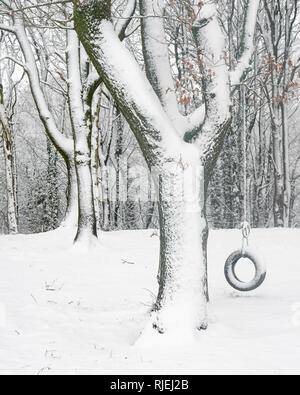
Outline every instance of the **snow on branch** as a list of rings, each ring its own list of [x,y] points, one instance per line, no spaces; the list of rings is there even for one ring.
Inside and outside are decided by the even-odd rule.
[[[11,33],[15,33],[15,29],[13,27],[2,24],[0,24],[0,30],[1,30]]]
[[[203,104],[195,110],[189,115],[188,114],[185,118],[185,124],[183,125],[182,132],[184,139],[188,142],[192,140],[196,133],[197,135],[199,130],[205,119],[206,112],[206,108],[205,104]]]
[[[181,114],[179,113],[176,95],[174,91],[174,83],[171,70],[168,45],[164,27],[164,20],[163,20],[165,4],[164,0],[155,0],[151,1],[147,0],[141,0],[140,2],[141,16],[143,17],[141,21],[143,50],[147,77],[149,80],[170,119],[176,124],[176,121],[181,118]]]
[[[80,65],[79,56],[79,41],[76,32],[70,30],[67,35],[68,39],[68,63],[68,83],[70,94],[70,106],[72,118],[75,128],[79,132],[85,131],[84,125],[84,121],[85,117],[83,104],[82,100],[81,93],[83,89],[81,81]]]
[[[241,43],[242,49],[243,47],[243,52],[238,62],[236,69],[230,73],[231,82],[232,86],[238,84],[243,75],[244,72],[247,68],[249,66],[254,49],[254,39],[257,15],[260,3],[260,0],[248,0],[247,9],[247,14],[245,20],[244,32],[243,39]]]
[[[136,10],[137,0],[128,0],[127,3],[126,7],[121,17],[122,18],[113,18],[117,20],[115,24],[115,30],[117,34],[120,38],[121,40],[125,37],[126,30],[131,20],[131,18],[134,14],[135,10]]]
[[[5,0],[1,0],[1,3],[4,4],[5,7],[11,11],[13,10],[10,4]]]
[[[27,35],[22,18],[15,15],[14,18],[14,32],[17,38],[25,60],[25,70],[28,76],[32,93],[41,119],[44,125],[49,137],[60,152],[62,152],[67,155],[73,152],[73,141],[64,136],[58,129],[54,119],[50,111],[41,87],[41,83],[37,66],[31,45],[27,36]]]
[[[14,13],[19,12],[23,12],[27,10],[37,9],[39,8],[51,6],[56,5],[61,5],[71,3],[73,3],[73,0],[57,0],[59,1],[44,2],[46,3],[36,4],[19,8],[15,9],[13,9],[6,4],[5,5],[11,9]],[[3,1],[2,1],[3,3],[5,2]]]
[[[115,31],[112,23],[108,18],[109,10],[102,12],[106,0],[96,2],[90,1],[83,3],[75,3],[75,27],[80,39],[98,72],[109,89],[123,112],[127,121],[136,135],[149,163],[155,166],[158,157],[157,152],[161,150],[166,156],[170,148],[181,144],[181,140],[172,125],[151,85],[132,54],[120,40]]]
[[[89,64],[89,71],[87,74],[86,79],[84,85],[85,103],[89,106],[91,106],[94,94],[102,82],[102,78],[98,75],[100,74],[94,70],[90,71],[92,64],[83,46],[81,46],[81,52],[85,58],[84,62]],[[118,19],[115,25],[115,29],[116,33],[122,42],[126,37],[126,31],[131,21],[135,11],[136,10],[137,0],[129,0],[121,18]],[[116,17],[112,19],[117,19]]]
[[[204,108],[200,108],[192,117],[198,116],[200,121],[204,118],[203,123],[199,123],[196,128],[189,131],[185,136],[185,141],[196,140],[198,145],[204,153],[206,158],[213,158],[216,146],[221,139],[225,132],[230,118],[230,104],[229,73],[228,66],[224,57],[224,53],[226,48],[226,42],[223,29],[221,27],[217,15],[217,9],[216,4],[210,2],[201,6],[197,13],[195,12],[197,16],[193,26],[193,36],[198,49],[198,55],[199,62],[203,64],[202,80],[205,87],[203,94],[204,102]]]
[[[5,60],[9,60],[15,63],[21,67],[25,69],[26,68],[25,64],[10,56],[6,56],[2,58],[0,58],[0,62],[4,61]]]

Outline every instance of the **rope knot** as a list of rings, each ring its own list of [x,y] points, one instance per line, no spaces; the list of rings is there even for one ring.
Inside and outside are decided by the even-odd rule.
[[[251,231],[251,227],[249,223],[250,222],[244,221],[241,223],[241,227],[243,238],[248,239]]]
[[[246,247],[248,247],[249,243],[249,238],[251,230],[251,227],[249,223],[250,222],[244,221],[241,223],[242,239],[242,253],[243,257],[246,251]]]

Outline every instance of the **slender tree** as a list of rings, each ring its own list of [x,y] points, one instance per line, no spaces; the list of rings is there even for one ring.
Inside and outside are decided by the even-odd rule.
[[[17,204],[17,200],[15,184],[16,179],[15,174],[14,156],[13,141],[12,128],[9,122],[5,107],[4,100],[4,96],[3,87],[0,82],[0,124],[2,131],[3,151],[5,163],[6,186],[7,206],[8,232],[11,234],[18,234]]]

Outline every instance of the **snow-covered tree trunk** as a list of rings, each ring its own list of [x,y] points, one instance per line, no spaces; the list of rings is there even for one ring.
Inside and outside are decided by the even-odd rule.
[[[58,153],[57,151],[49,139],[47,139],[47,152],[48,156],[47,173],[47,195],[46,204],[45,221],[45,225],[47,230],[53,230],[57,228],[59,224],[59,205],[58,182],[58,170],[57,165],[58,157]]]
[[[272,119],[273,154],[274,176],[274,204],[273,208],[274,216],[274,227],[289,227],[290,197],[290,187],[289,164],[288,139],[288,121],[286,113],[287,109],[284,103],[279,104],[281,105],[275,104],[273,108],[274,119]]]
[[[289,127],[288,110],[288,106],[283,102],[281,106],[282,114],[282,129],[283,151],[283,159],[284,181],[283,204],[283,223],[284,227],[289,227],[290,217],[291,192],[290,171],[290,166],[289,143]]]
[[[146,159],[149,167],[156,166],[161,180],[160,205],[160,214],[162,241],[161,248],[161,285],[153,319],[153,324],[161,331],[171,330],[180,319],[177,313],[178,303],[185,304],[191,302],[191,309],[184,309],[187,325],[200,328],[206,326],[205,266],[202,251],[201,235],[206,225],[201,216],[200,203],[195,201],[196,211],[188,212],[188,208],[181,195],[183,178],[180,174],[180,168],[185,166],[186,157],[197,157],[196,162],[200,164],[201,152],[192,146],[181,141],[162,109],[160,103],[151,86],[145,79],[138,66],[118,40],[109,21],[105,19],[93,21],[90,16],[100,13],[101,18],[103,10],[109,11],[109,7],[105,7],[97,2],[90,1],[84,4],[83,9],[75,15],[76,26],[82,41],[96,68],[110,90],[131,127],[135,132]],[[134,76],[134,80],[129,80],[123,73],[124,63]],[[94,40],[91,33],[97,24],[100,30],[96,35],[102,41]],[[135,85],[139,86],[140,97],[136,97]],[[193,287],[187,284],[193,278]],[[124,98],[123,92],[125,88],[127,93]],[[180,186],[180,191],[174,191]],[[124,62],[119,61],[120,56]]]
[[[290,166],[290,161],[289,146],[290,142],[289,131],[289,109],[287,104],[283,100],[281,104],[282,126],[283,159],[284,183],[283,214],[283,221],[284,227],[288,227],[290,225],[291,193]],[[291,0],[287,0],[285,3],[285,43],[284,50],[285,48],[284,64],[286,70],[289,62],[288,59],[291,51],[292,35],[292,30],[290,24],[291,17],[295,21],[297,17],[298,8],[296,3],[292,4]],[[284,90],[286,90],[288,77],[287,69],[283,74],[283,79],[282,83]]]
[[[92,124],[91,151],[92,155],[91,156],[92,176],[93,184],[93,191],[95,214],[97,228],[97,232],[101,230],[101,196],[100,191],[101,183],[99,151],[100,149],[99,145],[100,133],[99,129],[100,125],[100,113],[102,97],[102,86],[101,86],[95,109],[92,109]]]
[[[101,187],[102,205],[102,225],[104,230],[109,230],[110,228],[110,224],[111,204],[110,199],[109,178],[109,173],[108,168],[104,161],[102,161],[101,170],[101,183],[102,189]]]
[[[207,323],[206,303],[207,299],[206,239],[207,227],[205,215],[204,176],[204,169],[199,159],[194,163],[187,163],[181,167],[174,163],[170,166],[168,165],[164,168],[159,176],[159,194],[160,234],[160,253],[159,292],[153,314],[153,325],[162,333],[175,328],[181,330],[193,328],[206,329]]]
[[[90,135],[91,131],[87,122],[82,96],[83,90],[81,82],[81,75],[79,49],[79,41],[75,32],[69,29],[68,34],[68,48],[67,53],[68,75],[69,96],[71,119],[74,138],[75,164],[77,177],[79,210],[78,211],[78,229],[75,241],[80,241],[84,239],[88,240],[97,236],[97,229],[94,205],[92,176]]]
[[[123,152],[123,141],[124,125],[124,121],[120,112],[117,107],[116,112],[116,134],[117,134],[115,154],[116,162],[116,193],[115,200],[114,217],[114,222],[117,229],[122,229],[121,201],[121,190],[120,192],[121,184],[121,160]]]
[[[65,159],[67,170],[68,179],[67,192],[67,206],[66,210],[65,217],[62,223],[62,226],[76,228],[78,224],[78,195],[77,178],[74,158],[72,157],[66,157]]]
[[[99,142],[99,155],[98,155],[100,167],[99,176],[99,194],[101,203],[102,225],[103,229],[107,231],[111,229],[111,217],[112,207],[110,188],[110,181],[109,162],[111,154],[111,149],[113,137],[112,135],[113,127],[113,123],[114,111],[115,107],[112,102],[108,111],[106,123],[106,129],[109,134],[108,141],[106,149],[104,149],[103,142]],[[105,138],[101,132],[101,139]]]
[[[7,204],[7,208],[8,230],[9,234],[17,234],[18,232],[17,209],[15,190],[14,160],[13,144],[12,139],[11,131],[4,104],[4,100],[3,96],[2,85],[0,87],[0,125],[2,129],[3,150],[5,165],[6,187]]]
[[[279,106],[275,103],[273,106],[272,132],[273,140],[273,150],[274,172],[274,204],[273,208],[274,214],[274,223],[275,227],[283,227],[284,225],[283,217],[284,195],[284,179],[282,157],[282,131],[280,123]]]
[[[204,80],[204,105],[187,117],[180,115],[174,95],[165,96],[167,88],[172,89],[173,82],[163,25],[164,2],[159,0],[141,1],[144,47],[144,57],[148,78],[143,74],[134,58],[120,41],[111,22],[111,2],[107,0],[88,0],[84,2],[74,0],[75,9],[74,20],[77,33],[96,69],[106,85],[135,135],[149,167],[153,170],[159,194],[160,228],[161,236],[160,269],[160,289],[151,320],[152,326],[161,332],[168,333],[183,327],[189,331],[207,327],[206,305],[207,299],[206,257],[207,241],[207,226],[205,216],[205,196],[210,175],[221,148],[225,134],[230,122],[230,110],[229,71],[224,59],[225,41],[217,16],[216,5],[210,2],[195,5],[194,34],[199,52],[206,64]],[[241,60],[233,80],[238,83],[251,58],[253,34],[259,0],[252,0],[247,25],[247,39],[246,52]]]

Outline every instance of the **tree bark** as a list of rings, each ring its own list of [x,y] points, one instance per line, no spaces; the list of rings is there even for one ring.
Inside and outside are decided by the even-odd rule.
[[[159,176],[159,198],[160,236],[160,272],[159,291],[153,314],[153,325],[161,333],[179,329],[190,328],[207,329],[207,313],[206,309],[207,293],[207,273],[206,269],[207,257],[207,224],[205,216],[205,194],[204,171],[200,160],[198,166],[192,165],[184,168],[179,168],[175,164],[173,169],[165,169]]]
[[[14,161],[13,143],[12,138],[11,131],[5,109],[3,96],[2,85],[0,87],[0,124],[2,127],[3,149],[5,164],[6,185],[7,207],[8,231],[9,234],[18,234],[17,208],[15,189]]]
[[[272,123],[273,147],[274,174],[274,204],[273,208],[274,216],[274,227],[283,227],[284,225],[283,215],[284,199],[284,179],[282,157],[282,135],[280,125],[279,110],[279,106],[275,103],[274,110],[274,117]]]
[[[91,147],[90,143],[91,135],[91,131],[87,124],[82,97],[82,90],[79,51],[79,42],[75,31],[68,31],[68,54],[67,58],[68,72],[69,99],[70,113],[74,140],[75,164],[77,178],[78,196],[78,230],[75,238],[75,242],[85,240],[90,240],[97,236],[97,229],[94,203],[91,158]]]
[[[78,193],[78,204],[79,208],[78,213],[78,230],[75,238],[75,242],[85,239],[89,239],[92,237],[97,237],[97,230],[95,213],[94,208],[93,189],[91,173],[91,162],[89,145],[85,139],[76,139],[75,144],[76,149],[75,154],[75,164],[77,177]]]
[[[281,104],[282,116],[282,131],[283,153],[283,172],[284,176],[283,189],[283,227],[289,227],[290,211],[291,192],[290,177],[290,168],[289,164],[290,160],[289,149],[289,124],[287,111],[288,111],[287,107],[284,102]]]
[[[11,143],[4,139],[3,143],[3,147],[5,163],[6,186],[7,204],[8,230],[9,234],[18,234],[18,225],[16,207],[15,195],[14,190],[15,190],[14,185],[15,180],[14,173],[13,156],[11,148]]]
[[[92,154],[91,159],[92,171],[93,189],[93,193],[95,213],[97,229],[97,232],[101,230],[101,198],[100,194],[101,178],[101,168],[99,156],[100,133],[99,128],[100,116],[100,112],[102,97],[102,86],[101,86],[97,103],[95,111],[91,111],[93,115],[91,121],[92,125],[91,127],[92,131],[91,146],[91,150]]]
[[[117,121],[116,119],[116,131],[117,135],[115,155],[116,161],[116,193],[114,215],[114,221],[116,229],[122,229],[121,203],[120,199],[121,177],[121,159],[123,152],[123,144],[124,122],[121,113],[117,107],[116,112]]]
[[[78,224],[78,194],[77,179],[75,165],[74,158],[70,158],[66,157],[65,161],[67,169],[68,178],[67,193],[67,206],[66,210],[65,217],[62,223],[62,226],[76,228]]]

